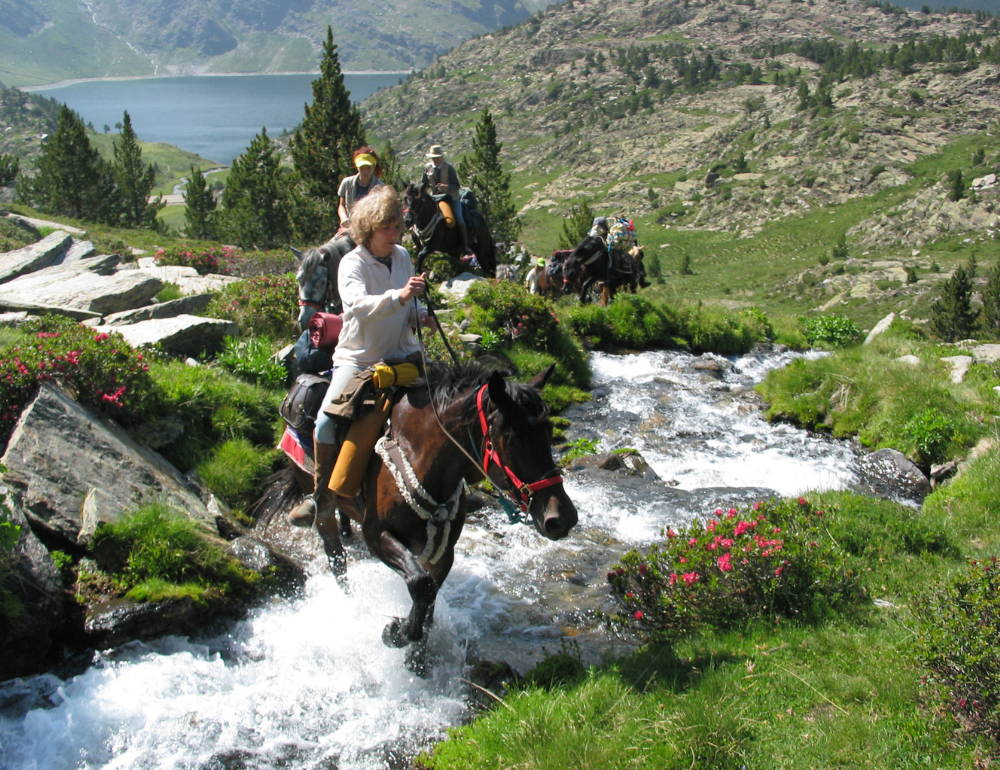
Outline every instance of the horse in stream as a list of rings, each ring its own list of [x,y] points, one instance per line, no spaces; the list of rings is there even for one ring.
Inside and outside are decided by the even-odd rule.
[[[416,261],[418,266],[423,264],[423,259],[432,252],[440,252],[458,259],[464,256],[461,236],[456,227],[449,228],[440,212],[436,198],[427,187],[412,183],[407,186],[404,196],[404,226],[410,230],[417,248]],[[485,275],[492,278],[496,278],[496,249],[488,223],[471,196],[464,198],[466,224],[470,245],[478,263]]]
[[[601,293],[600,305],[606,307],[617,291],[624,288],[634,294],[640,285],[645,286],[643,266],[643,252],[639,246],[634,246],[627,251],[608,250],[604,240],[598,236],[588,236],[567,256],[563,266],[563,290],[565,294],[577,293],[581,302],[586,302],[592,289],[599,288]]]
[[[511,497],[526,524],[529,520],[542,536],[554,540],[565,537],[577,522],[577,510],[568,497],[551,453],[552,424],[540,392],[554,370],[554,364],[526,384],[511,382],[500,373],[473,362],[453,367],[430,362],[425,378],[395,392],[387,433],[378,441],[362,482],[363,513],[359,522],[368,550],[405,580],[413,604],[406,618],[395,618],[383,629],[383,642],[392,648],[412,645],[406,665],[418,673],[424,669],[426,635],[432,624],[436,597],[453,564],[455,547],[465,522],[467,484],[489,479],[495,489]],[[322,532],[327,553],[342,551],[336,526]]]

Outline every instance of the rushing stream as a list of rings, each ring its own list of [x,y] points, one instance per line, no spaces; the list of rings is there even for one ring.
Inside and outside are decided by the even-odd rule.
[[[117,769],[408,768],[415,754],[469,716],[467,670],[469,659],[504,660],[522,672],[571,637],[588,661],[614,648],[594,615],[606,604],[605,572],[624,550],[654,542],[662,528],[711,511],[719,505],[749,502],[769,494],[796,495],[810,490],[855,488],[862,484],[863,466],[857,446],[763,421],[753,385],[770,369],[789,362],[791,354],[759,353],[704,370],[696,365],[714,360],[673,352],[650,352],[633,355],[593,354],[594,400],[569,410],[572,438],[598,439],[601,452],[620,447],[637,448],[661,481],[601,472],[566,474],[566,486],[581,516],[577,527],[563,542],[546,542],[528,527],[509,525],[502,511],[487,508],[472,516],[459,547],[454,568],[439,597],[430,644],[435,665],[429,679],[416,678],[403,667],[404,652],[383,647],[380,634],[389,616],[405,613],[410,603],[402,580],[366,555],[356,538],[350,549],[350,593],[344,593],[317,557],[304,593],[292,599],[277,598],[212,638],[169,637],[98,653],[86,669],[62,679],[52,674],[0,684],[0,769],[5,770]],[[296,536],[318,555],[313,532]]]

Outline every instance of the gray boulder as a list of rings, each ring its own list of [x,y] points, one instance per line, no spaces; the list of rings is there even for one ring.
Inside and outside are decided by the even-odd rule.
[[[12,435],[2,462],[8,470],[2,480],[21,495],[24,511],[34,530],[47,534],[53,541],[83,546],[100,521],[113,521],[142,502],[154,499],[161,500],[203,524],[207,533],[218,534],[216,519],[198,497],[187,488],[180,473],[161,456],[136,442],[121,428],[112,422],[93,416],[61,390],[47,383],[42,385],[36,398],[24,411]]]
[[[206,309],[213,296],[211,293],[203,293],[184,297],[131,310],[110,314],[103,319],[105,324],[113,326],[120,326],[134,324],[144,321],[177,317],[181,315],[197,315]]]
[[[237,325],[231,321],[183,314],[172,318],[163,318],[147,320],[127,325],[117,326],[106,325],[94,327],[97,332],[118,333],[133,347],[149,346],[158,344],[171,353],[188,356],[197,356],[203,352],[215,352],[221,348],[224,337],[235,335],[238,329]]]
[[[4,650],[0,658],[0,680],[33,673],[46,658],[50,652],[56,632],[63,620],[63,587],[60,572],[45,547],[32,531],[22,506],[20,496],[5,487],[0,487],[0,495],[6,498],[9,521],[19,529],[13,574],[8,583],[22,610],[17,616],[0,625],[0,649]]]
[[[58,230],[35,243],[14,251],[0,254],[0,283],[5,283],[21,276],[47,267],[55,262],[65,253],[72,243],[72,238],[66,231]]]
[[[470,272],[463,272],[463,273],[448,280],[440,284],[440,292],[450,299],[462,300],[474,282],[487,280]]]

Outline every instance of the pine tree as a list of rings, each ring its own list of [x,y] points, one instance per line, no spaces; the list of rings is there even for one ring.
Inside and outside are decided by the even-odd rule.
[[[332,233],[336,228],[339,183],[343,178],[356,173],[351,157],[354,150],[366,144],[365,132],[359,110],[352,102],[345,84],[331,27],[329,27],[320,68],[320,77],[312,82],[313,103],[305,106],[305,114],[291,141],[291,150],[294,166],[301,178],[307,195],[319,199],[325,221],[324,229]]]
[[[964,186],[964,181],[961,169],[958,169],[951,173],[950,182],[949,199],[956,202],[965,197]]]
[[[969,338],[980,314],[980,310],[973,311],[971,304],[973,289],[973,277],[966,267],[960,266],[954,272],[952,276],[944,282],[942,289],[942,297],[931,306],[931,328],[944,341],[949,342]]]
[[[214,214],[217,204],[212,192],[199,168],[192,166],[190,174],[185,191],[185,205],[186,233],[189,237],[210,240],[215,239],[215,231]]]
[[[112,165],[117,191],[117,202],[119,213],[119,224],[127,228],[145,227],[155,229],[157,212],[165,205],[159,195],[154,203],[148,201],[155,183],[155,171],[151,165],[143,164],[139,145],[131,123],[129,113],[125,110],[122,130],[119,137],[114,143],[114,160]]]
[[[13,185],[18,175],[20,167],[19,159],[12,155],[0,154],[0,186],[9,186]]]
[[[558,242],[558,249],[571,249],[577,246],[589,232],[593,224],[594,213],[586,201],[579,205],[575,205],[571,208],[569,218],[564,220]]]
[[[220,213],[219,230],[223,237],[245,247],[270,248],[287,244],[290,236],[290,221],[288,212],[286,183],[282,175],[279,158],[265,128],[259,133],[244,153],[233,162],[222,200],[224,210]]]
[[[996,338],[1000,337],[1000,257],[998,257],[997,263],[989,274],[987,283],[982,293],[984,325],[992,337]]]
[[[490,226],[494,240],[510,245],[516,241],[521,229],[521,223],[517,217],[510,191],[511,173],[504,172],[500,157],[502,145],[498,140],[496,128],[489,110],[485,108],[476,129],[472,142],[472,157],[463,157],[458,169],[460,176],[473,191]]]
[[[383,172],[381,177],[382,181],[398,190],[402,191],[405,186],[406,181],[403,177],[398,157],[392,145],[391,141],[387,141],[385,147],[379,153],[379,158]]]
[[[58,214],[91,221],[106,221],[109,217],[109,204],[114,198],[114,181],[109,167],[89,141],[84,123],[75,112],[63,104],[59,112],[56,130],[44,146],[38,161],[38,172],[32,179],[23,179],[18,187],[18,198],[45,213]]]

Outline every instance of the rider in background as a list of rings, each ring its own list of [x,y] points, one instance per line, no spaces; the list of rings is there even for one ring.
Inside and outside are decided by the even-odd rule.
[[[546,263],[544,258],[540,258],[528,273],[526,277],[525,285],[529,290],[531,294],[538,294],[540,290],[539,281],[540,274],[546,269]]]
[[[364,146],[354,151],[352,158],[358,173],[344,178],[338,189],[339,202],[338,206],[339,228],[334,237],[323,247],[332,246],[336,248],[338,254],[343,255],[356,246],[350,235],[350,216],[354,208],[371,190],[384,184],[379,177],[382,170],[376,151],[371,146]]]
[[[352,511],[355,501],[339,498],[327,487],[349,426],[333,421],[324,410],[345,388],[353,374],[383,361],[402,359],[421,350],[414,330],[418,324],[436,330],[436,323],[423,306],[411,301],[425,290],[425,276],[415,276],[409,253],[397,243],[402,230],[402,205],[397,191],[388,185],[374,187],[350,212],[351,235],[359,245],[342,258],[337,279],[343,307],[343,326],[333,358],[333,374],[317,418],[314,435],[315,491],[290,513],[289,521],[298,526],[310,526],[314,519],[322,535],[327,527],[336,530],[335,506]]]
[[[463,205],[459,195],[460,184],[457,172],[451,164],[444,160],[444,151],[442,145],[432,145],[426,155],[430,161],[425,165],[421,182],[421,186],[425,185],[436,195],[442,195],[446,194],[450,196],[457,226],[461,235],[463,248],[466,256],[462,258],[462,262],[469,262],[476,257],[471,249],[463,209]]]

